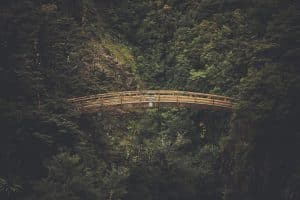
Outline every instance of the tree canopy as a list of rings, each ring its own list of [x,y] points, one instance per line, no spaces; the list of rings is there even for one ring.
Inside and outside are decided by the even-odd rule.
[[[293,0],[151,0],[147,1],[133,0],[1,0],[0,5],[0,168],[0,199],[9,200],[155,200],[269,200],[300,200],[300,130],[299,126],[300,100],[299,37],[300,3]],[[94,114],[80,114],[66,100],[71,97],[115,91],[140,89],[169,89],[201,92],[231,96],[236,100],[234,113],[228,113],[178,108],[164,108],[132,111],[102,110]]]

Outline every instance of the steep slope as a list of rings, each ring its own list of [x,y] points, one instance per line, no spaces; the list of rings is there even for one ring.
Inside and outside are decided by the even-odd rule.
[[[94,198],[107,198],[111,189],[120,180],[108,178],[119,172],[109,166],[104,159],[111,160],[109,143],[103,129],[99,116],[81,116],[77,113],[72,112],[65,101],[67,97],[135,88],[135,76],[131,73],[135,62],[131,52],[130,47],[118,40],[110,30],[103,28],[106,26],[97,13],[93,1],[1,1],[0,33],[1,43],[0,49],[1,71],[0,77],[1,97],[1,111],[0,118],[1,124],[0,155],[0,199],[22,199],[46,198],[64,199],[66,194],[68,199],[83,198],[81,192],[86,195],[85,199]],[[60,187],[60,191],[56,191],[56,187]],[[54,181],[59,178],[62,182]],[[98,184],[91,184],[98,180]],[[102,176],[106,178],[99,181]],[[107,120],[112,117],[108,115]]]
[[[300,195],[300,162],[298,154],[300,145],[298,120],[300,111],[299,39],[299,3],[291,0],[207,0],[203,1],[155,0],[151,1],[129,0],[27,0],[21,1],[1,0],[0,5],[0,86],[1,90],[0,105],[0,199],[47,200],[96,200],[135,200],[146,199],[164,200],[168,199],[187,200],[205,199],[210,200],[270,199],[275,200],[298,200]],[[179,108],[143,110],[129,113],[107,110],[93,114],[81,114],[73,110],[65,99],[70,97],[131,89],[177,89],[220,94],[234,97],[237,101],[234,115]]]

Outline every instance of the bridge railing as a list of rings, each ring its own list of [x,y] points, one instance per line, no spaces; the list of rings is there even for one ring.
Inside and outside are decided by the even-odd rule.
[[[183,91],[160,90],[141,90],[139,91],[131,91],[115,92],[100,94],[92,95],[81,97],[73,98],[69,99],[70,102],[74,102],[78,101],[89,100],[99,98],[107,98],[123,96],[145,95],[172,95],[176,96],[177,95],[184,96],[188,96],[206,98],[219,100],[228,101],[233,101],[233,99],[231,98],[219,95],[208,94],[202,93],[193,92]]]
[[[228,97],[217,95],[208,94],[192,92],[181,91],[159,90],[143,90],[139,91],[134,91],[114,92],[102,94],[92,95],[83,97],[73,98],[69,99],[69,102],[75,104],[80,109],[85,110],[89,110],[96,109],[102,106],[113,106],[120,105],[137,104],[144,105],[148,103],[152,106],[152,103],[156,103],[161,104],[165,103],[181,105],[188,105],[186,104],[195,105],[203,105],[215,107],[222,108],[232,109],[233,99]]]

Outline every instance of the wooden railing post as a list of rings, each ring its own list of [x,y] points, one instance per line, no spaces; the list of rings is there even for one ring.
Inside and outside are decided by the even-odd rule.
[[[139,91],[139,100],[141,104],[142,98],[141,91]]]

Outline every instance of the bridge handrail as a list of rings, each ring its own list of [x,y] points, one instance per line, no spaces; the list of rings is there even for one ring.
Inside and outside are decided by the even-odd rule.
[[[145,95],[167,95],[188,96],[206,98],[208,99],[223,100],[232,102],[233,100],[232,98],[219,95],[201,93],[185,91],[181,91],[163,90],[140,90],[138,91],[128,91],[112,92],[100,94],[86,96],[68,99],[68,101],[72,102],[85,101],[96,99],[101,99],[115,97],[126,96]]]

